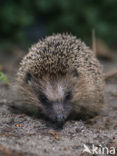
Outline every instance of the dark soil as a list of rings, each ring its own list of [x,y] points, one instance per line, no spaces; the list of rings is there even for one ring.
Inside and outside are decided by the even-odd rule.
[[[11,112],[8,106],[9,100],[8,96],[12,95],[10,91],[9,85],[4,84],[0,81],[0,156],[86,156],[94,154],[89,154],[85,152],[83,153],[84,148],[84,144],[88,146],[91,150],[93,144],[96,146],[102,145],[102,147],[107,147],[109,148],[114,147],[117,149],[117,80],[106,83],[105,94],[105,102],[107,107],[104,112],[92,119],[85,121],[67,121],[62,129],[57,129],[53,125],[42,119],[38,119],[24,114],[18,114]],[[7,74],[10,82],[14,81],[15,75],[20,61],[23,55],[21,51],[21,55],[16,57],[15,53],[6,57],[5,54],[1,54],[0,59],[0,64],[3,72]],[[113,69],[113,68],[117,68],[117,58],[116,54],[114,60],[110,62],[106,61],[102,61],[104,67],[104,71],[109,71]],[[117,151],[116,151],[115,155],[117,155]],[[105,152],[105,156],[107,155]]]

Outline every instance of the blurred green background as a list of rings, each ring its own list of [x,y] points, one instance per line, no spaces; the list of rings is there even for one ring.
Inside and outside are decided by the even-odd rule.
[[[28,47],[29,44],[34,42],[43,37],[57,32],[71,32],[72,34],[77,36],[90,45],[91,41],[91,35],[92,29],[95,29],[96,37],[105,40],[107,44],[111,47],[117,43],[117,0],[0,0],[0,48],[6,48],[14,44],[21,46]]]

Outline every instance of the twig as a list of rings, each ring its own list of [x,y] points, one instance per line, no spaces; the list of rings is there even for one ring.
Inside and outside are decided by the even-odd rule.
[[[95,29],[92,29],[92,49],[95,53],[96,55],[96,42]]]
[[[105,79],[106,80],[107,80],[113,77],[117,77],[117,69],[113,69],[112,71],[105,73],[104,77]]]

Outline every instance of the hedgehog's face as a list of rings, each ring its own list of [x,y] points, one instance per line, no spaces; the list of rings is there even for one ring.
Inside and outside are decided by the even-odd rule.
[[[64,91],[63,85],[62,87],[60,84],[56,84],[56,89],[54,88],[51,87],[53,86],[48,86],[48,85],[47,83],[47,88],[44,90],[39,92],[39,98],[38,96],[40,103],[41,101],[43,113],[50,119],[53,121],[60,123],[63,123],[66,119],[70,113],[72,108],[71,101],[71,91]]]
[[[73,81],[73,75],[55,76],[47,76],[47,75],[42,77],[41,79],[37,80],[28,75],[29,82],[27,83],[31,83],[31,84],[33,87],[34,92],[35,92],[41,106],[42,111],[46,117],[50,118],[49,119],[58,123],[62,123],[67,119],[70,114],[72,110],[72,97],[73,87],[74,85],[72,79]]]

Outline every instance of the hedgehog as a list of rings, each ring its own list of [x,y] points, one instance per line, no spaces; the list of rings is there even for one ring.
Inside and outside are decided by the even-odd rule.
[[[46,37],[35,44],[29,49],[29,53],[22,59],[18,73],[15,85],[15,94],[16,92],[14,107],[18,108],[25,112],[35,113],[39,115],[42,114],[51,121],[59,124],[64,123],[68,119],[80,119],[78,118],[87,119],[88,117],[92,117],[98,114],[102,111],[104,104],[104,81],[103,70],[102,66],[97,59],[94,52],[79,39],[74,36],[70,34],[53,34],[52,36]]]

